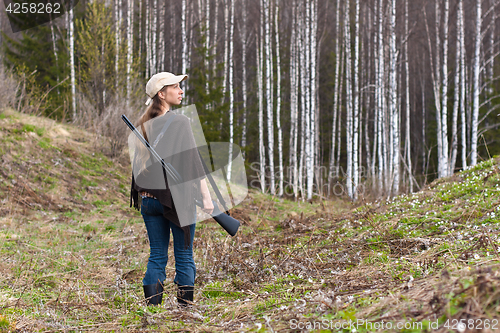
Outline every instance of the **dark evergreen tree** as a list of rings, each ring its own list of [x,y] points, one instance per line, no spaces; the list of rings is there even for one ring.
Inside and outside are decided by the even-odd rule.
[[[189,89],[186,93],[196,106],[207,142],[225,142],[229,141],[229,121],[228,117],[229,103],[225,101],[225,97],[223,93],[223,84],[222,86],[223,77],[216,76],[216,73],[220,72],[224,65],[223,63],[217,64],[214,73],[210,67],[206,68],[205,64],[210,63],[213,59],[205,45],[206,41],[206,29],[202,28],[198,42],[198,46],[194,48],[193,57],[190,70],[188,68],[189,80]],[[208,92],[206,88],[208,82]]]
[[[22,32],[22,38],[18,40],[13,39],[2,32],[3,38],[2,48],[4,55],[4,63],[6,67],[12,69],[20,78],[25,86],[25,90],[29,92],[31,100],[26,102],[32,105],[36,112],[40,112],[44,115],[59,119],[63,117],[65,100],[68,100],[70,94],[68,77],[69,73],[68,61],[69,55],[65,46],[63,35],[66,30],[55,28],[53,30],[57,55],[57,61],[54,52],[54,44],[52,36],[52,32],[49,24],[30,29]]]

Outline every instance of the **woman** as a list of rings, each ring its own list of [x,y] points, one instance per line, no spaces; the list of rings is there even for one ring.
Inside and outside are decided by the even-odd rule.
[[[143,287],[146,300],[149,305],[158,305],[162,302],[163,284],[166,278],[165,269],[168,259],[168,249],[171,229],[173,235],[175,266],[175,275],[174,282],[178,287],[177,297],[179,305],[186,305],[193,301],[194,285],[196,269],[193,257],[193,241],[195,229],[195,211],[193,212],[192,224],[182,227],[179,218],[180,211],[175,209],[166,176],[158,176],[164,174],[152,171],[154,167],[158,168],[158,163],[154,164],[149,159],[149,155],[144,147],[137,146],[136,159],[142,161],[138,168],[134,162],[134,171],[132,181],[131,200],[138,210],[138,194],[142,197],[141,211],[147,230],[150,247],[150,254],[147,266],[147,270],[143,280]],[[149,97],[145,105],[150,105],[147,110],[140,118],[137,125],[142,130],[144,138],[150,143],[157,142],[156,151],[178,145],[184,141],[194,142],[188,118],[170,111],[171,106],[181,104],[183,92],[180,86],[180,82],[186,79],[187,75],[175,75],[166,71],[152,76],[146,86],[146,93]],[[202,199],[204,212],[211,214],[214,208],[205,178],[196,183]],[[196,153],[182,155],[184,170],[186,165],[193,169],[193,174],[200,175],[203,171],[201,161],[196,149]],[[152,124],[153,120],[167,122],[169,117],[174,117],[159,141],[160,135],[155,137]],[[155,186],[152,184],[162,184],[166,186]],[[181,133],[180,136],[174,133]]]

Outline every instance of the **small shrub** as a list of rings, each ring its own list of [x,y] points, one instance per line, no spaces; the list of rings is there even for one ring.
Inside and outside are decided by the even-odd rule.
[[[84,232],[88,232],[88,233],[92,232],[96,232],[97,228],[96,227],[89,224],[86,225],[82,228]]]
[[[15,330],[14,326],[15,326],[14,324],[9,322],[7,318],[0,314],[0,333],[9,332],[11,332]]]
[[[36,126],[29,124],[24,124],[22,130],[24,132],[35,132]]]
[[[43,149],[49,149],[53,147],[50,143],[52,141],[48,138],[42,138],[38,143],[39,146]]]

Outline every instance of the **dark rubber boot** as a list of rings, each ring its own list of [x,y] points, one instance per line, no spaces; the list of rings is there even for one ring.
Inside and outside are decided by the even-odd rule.
[[[178,305],[182,307],[185,307],[193,304],[194,288],[194,286],[179,286],[178,289],[177,295]]]
[[[161,304],[162,300],[163,292],[164,289],[162,284],[158,282],[156,284],[144,285],[143,286],[145,296],[147,304],[150,305],[157,305]]]

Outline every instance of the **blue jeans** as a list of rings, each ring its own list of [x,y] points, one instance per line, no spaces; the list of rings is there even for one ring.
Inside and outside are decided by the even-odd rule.
[[[188,249],[185,246],[183,230],[172,222],[163,216],[163,207],[157,199],[147,198],[142,198],[141,211],[147,230],[150,246],[150,255],[147,266],[147,270],[143,280],[143,285],[155,284],[159,282],[163,283],[166,278],[165,270],[168,260],[168,251],[170,236],[170,230],[172,230],[174,247],[175,267],[176,274],[173,282],[180,286],[194,286],[196,271],[195,263],[193,257],[193,242],[196,223],[190,224],[191,237]]]

